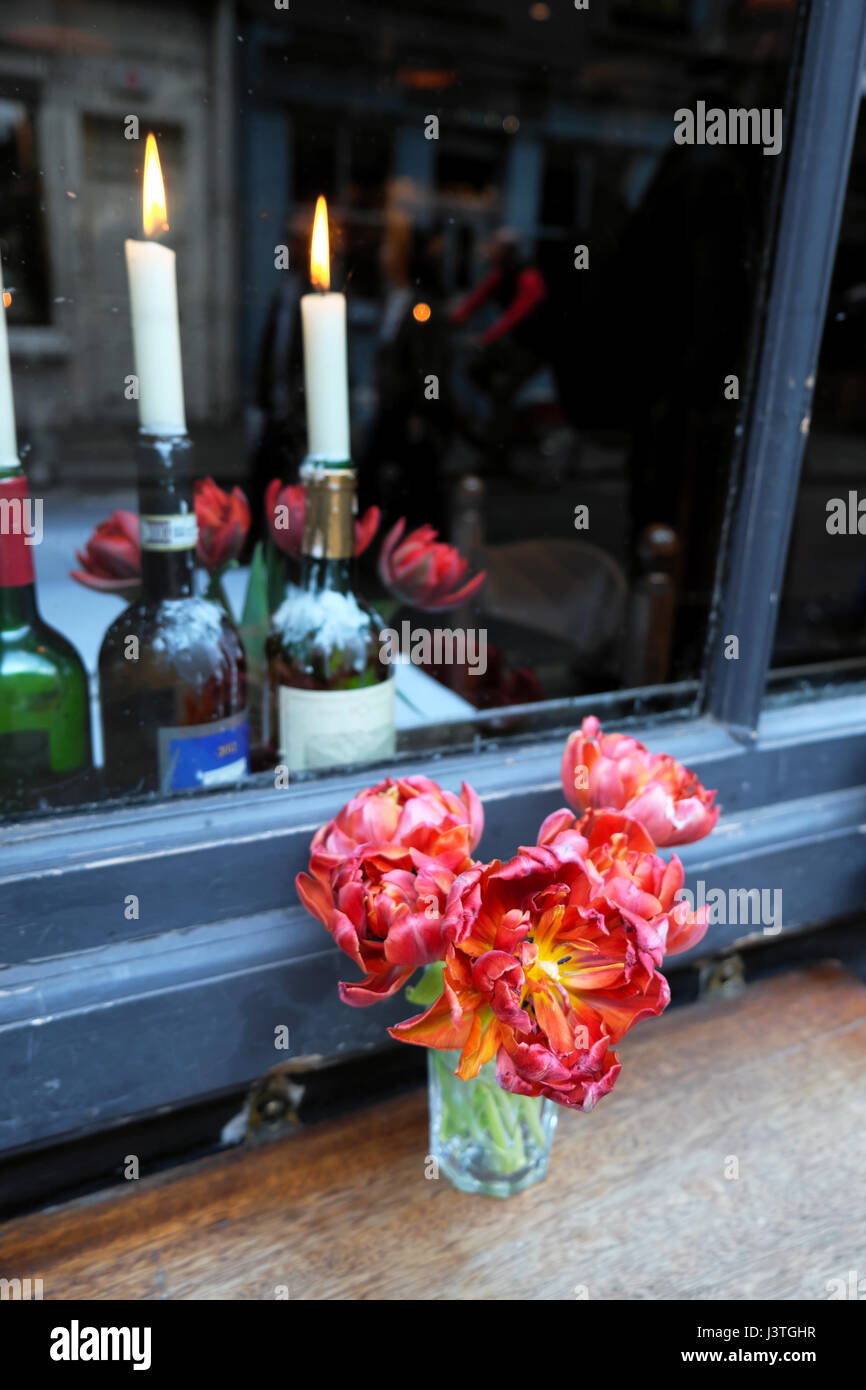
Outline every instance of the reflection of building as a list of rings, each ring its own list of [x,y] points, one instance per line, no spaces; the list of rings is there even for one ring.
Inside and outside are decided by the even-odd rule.
[[[725,51],[725,85],[734,71],[772,67],[774,27],[790,23],[793,7],[782,3],[757,15],[748,0],[595,0],[586,13],[568,5],[530,5],[527,0],[472,0],[432,7],[413,0],[358,0],[350,5],[299,6],[278,14],[267,0],[252,0],[240,7],[246,26],[238,53],[242,93],[239,186],[244,249],[243,364],[248,373],[278,272],[273,269],[274,232],[309,214],[316,193],[326,192],[335,224],[335,242],[349,283],[356,423],[364,403],[383,288],[379,254],[386,219],[396,205],[418,226],[438,226],[443,234],[441,274],[446,294],[462,291],[479,277],[486,234],[502,222],[514,226],[553,282],[574,285],[573,244],[584,237],[592,240],[595,270],[613,248],[628,214],[639,201],[672,137],[672,112],[695,91],[695,61]],[[439,119],[438,139],[427,139],[430,115]],[[757,21],[762,28],[761,54],[749,32]]]
[[[112,3],[108,0],[87,0],[75,5],[26,0],[7,0],[0,23],[0,226],[6,278],[14,292],[10,330],[20,435],[38,435],[49,453],[52,432],[91,421],[133,421],[134,405],[124,399],[124,375],[133,369],[123,245],[126,236],[140,236],[140,172],[147,128],[157,130],[169,192],[170,242],[177,249],[188,412],[192,419],[224,417],[235,405],[234,326],[238,276],[232,274],[233,160],[231,152],[234,112],[231,69],[236,43],[231,4]],[[125,139],[125,117],[139,116],[141,140]],[[14,198],[23,174],[27,197]]]
[[[273,248],[287,241],[319,191],[328,194],[333,214],[337,277],[349,278],[357,419],[363,416],[383,287],[379,256],[386,217],[397,206],[418,226],[441,226],[443,288],[456,293],[477,277],[486,233],[504,221],[516,227],[538,259],[571,274],[570,247],[581,234],[592,235],[594,255],[603,259],[670,142],[672,111],[694,88],[693,61],[725,34],[726,52],[748,68],[754,48],[736,38],[756,17],[747,0],[595,0],[588,12],[511,0],[473,0],[433,7],[410,0],[354,0],[351,5],[277,7],[272,0],[144,0],[132,5],[105,0],[7,0],[0,25],[0,229],[9,280],[18,295],[10,316],[21,433],[43,433],[89,422],[131,422],[135,408],[122,395],[132,356],[122,240],[139,232],[139,173],[143,143],[124,139],[124,118],[133,113],[160,136],[178,262],[188,414],[193,422],[224,423],[248,394],[259,339],[279,276]],[[439,117],[438,140],[425,139],[425,121],[432,113]],[[793,7],[773,9],[782,24]]]
[[[375,331],[375,305],[382,292],[378,252],[389,211],[398,206],[419,227],[435,225],[443,230],[442,275],[446,293],[463,290],[479,276],[487,234],[503,222],[518,228],[529,252],[569,267],[574,230],[604,218],[610,234],[646,181],[671,134],[669,73],[659,77],[660,111],[651,100],[592,95],[593,74],[585,82],[575,55],[588,60],[593,44],[590,24],[577,39],[573,14],[533,21],[527,5],[480,0],[447,10],[425,24],[418,4],[390,5],[360,0],[337,26],[331,9],[278,16],[265,4],[243,7],[251,21],[240,53],[242,90],[253,94],[242,116],[241,197],[248,293],[244,303],[244,362],[249,366],[276,276],[272,268],[274,231],[309,211],[316,193],[326,192],[336,226],[335,246],[351,279],[355,381],[366,373],[365,329]],[[430,115],[439,117],[437,139],[428,138]],[[616,81],[627,87],[627,70]]]

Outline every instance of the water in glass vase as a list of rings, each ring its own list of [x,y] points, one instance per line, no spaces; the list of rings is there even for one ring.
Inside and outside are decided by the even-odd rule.
[[[556,1104],[545,1098],[515,1096],[503,1090],[496,1081],[495,1060],[482,1067],[477,1077],[465,1082],[454,1074],[459,1062],[459,1052],[428,1050],[430,1153],[437,1161],[440,1169],[458,1190],[505,1198],[545,1178],[551,1146],[558,1117]]]

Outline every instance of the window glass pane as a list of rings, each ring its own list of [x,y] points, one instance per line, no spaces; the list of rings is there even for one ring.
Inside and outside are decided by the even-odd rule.
[[[761,318],[786,152],[782,142],[803,7],[750,0],[594,0],[590,8],[483,0],[429,7],[412,0],[283,7],[271,3],[126,5],[94,0],[86,28],[59,10],[8,32],[0,56],[0,229],[17,425],[34,511],[9,468],[0,480],[6,516],[0,726],[5,769],[2,815],[99,796],[226,786],[252,770],[316,768],[531,732],[574,720],[581,699],[603,709],[686,708],[697,692],[732,457]],[[357,541],[341,523],[344,483],[309,485],[305,543],[297,490],[307,452],[355,461],[361,523]],[[310,292],[309,246],[316,198],[328,198],[331,299]],[[168,210],[141,226],[147,134],[156,136]],[[196,448],[135,452],[136,425],[181,437],[185,417]],[[346,303],[351,434],[346,435],[338,322]],[[192,479],[216,481],[199,499],[199,572],[193,580]],[[75,650],[36,625],[29,576],[34,561],[40,614]],[[836,390],[856,415],[855,364]],[[375,606],[373,618],[360,617],[351,583]],[[356,581],[339,546],[362,549]],[[388,736],[395,683],[396,738]]]
[[[6,84],[0,83],[0,201],[0,243],[3,249],[4,272],[8,282],[16,285],[17,292],[7,308],[9,325],[47,324],[49,320],[50,282],[45,249],[44,209],[40,194],[40,172],[37,167],[37,158],[34,101],[21,99],[19,87],[13,99],[6,95]]]
[[[809,433],[806,444],[769,681],[770,691],[783,691],[805,679],[861,679],[866,671],[866,491],[863,486],[863,456],[866,445],[866,356],[863,349],[866,318],[866,123],[862,108],[854,143],[845,203],[819,357]]]

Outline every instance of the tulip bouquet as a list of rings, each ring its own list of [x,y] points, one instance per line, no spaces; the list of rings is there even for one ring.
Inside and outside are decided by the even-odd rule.
[[[547,816],[534,843],[505,862],[472,859],[484,825],[480,799],[465,783],[459,798],[424,777],[390,778],[353,798],[312,840],[309,870],[295,880],[301,901],[363,972],[363,979],[338,986],[344,1003],[364,1007],[396,994],[420,967],[426,973],[406,997],[424,1009],[388,1030],[393,1038],[430,1049],[432,1156],[461,1189],[505,1196],[544,1176],[558,1107],[588,1111],[613,1088],[622,1066],[614,1049],[637,1021],[662,1012],[670,998],[663,960],[696,944],[706,931],[706,908],[694,912],[677,896],[685,878],[679,858],[662,859],[657,849],[699,839],[713,830],[719,811],[695,775],[669,756],[653,754],[632,737],[603,733],[596,718],[587,718],[567,742],[562,764],[563,791],[570,806]]]

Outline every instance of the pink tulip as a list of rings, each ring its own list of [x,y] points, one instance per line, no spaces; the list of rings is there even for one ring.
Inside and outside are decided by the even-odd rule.
[[[304,907],[322,922],[335,941],[367,975],[362,981],[339,985],[342,1000],[363,1007],[390,995],[403,986],[417,968],[442,958],[444,950],[442,914],[449,889],[456,876],[472,864],[471,854],[483,830],[483,813],[477,794],[465,783],[459,798],[424,776],[396,780],[388,779],[353,798],[334,819],[316,832],[311,845],[310,874],[298,874],[295,884]]]
[[[621,1068],[613,1048],[640,1019],[663,1012],[670,998],[668,983],[659,970],[667,921],[662,903],[629,875],[633,865],[624,843],[612,851],[606,838],[592,851],[592,836],[583,840],[587,852],[581,857],[559,828],[557,841],[521,849],[511,861],[476,865],[457,876],[450,890],[444,916],[445,959],[442,994],[424,1012],[389,1029],[392,1037],[417,1045],[462,1053],[455,1075],[470,1081],[495,1056],[499,1085],[520,1095],[547,1096],[565,1107],[588,1110],[611,1089]],[[631,833],[622,816],[607,826],[610,836],[650,844],[639,825]]]
[[[643,824],[657,847],[693,842],[709,834],[717,822],[719,809],[712,804],[715,793],[704,788],[695,774],[668,755],[651,753],[636,739],[618,733],[603,734],[597,718],[589,716],[569,738],[562,758],[561,773],[564,794],[570,805],[579,812],[592,808],[618,810]]]
[[[681,860],[674,854],[668,862],[656,854],[653,842],[644,826],[620,812],[589,810],[578,822],[566,809],[548,815],[538,834],[538,845],[551,847],[561,859],[580,859],[608,877],[608,894],[628,916],[635,930],[635,948],[646,953],[660,966],[664,957],[678,954],[697,944],[706,933],[709,909],[705,906],[692,913],[688,900],[677,897],[684,884],[684,872]],[[652,937],[648,936],[639,925],[640,920],[652,920]]]

